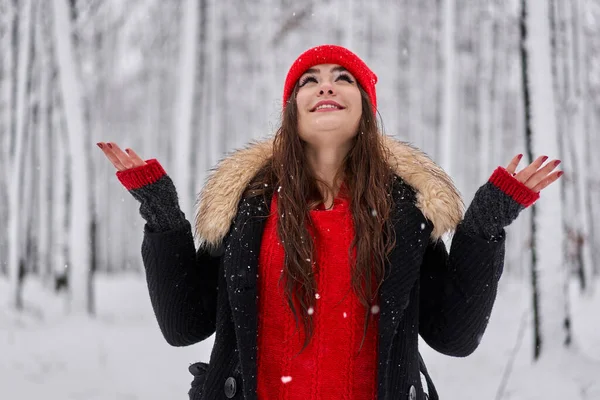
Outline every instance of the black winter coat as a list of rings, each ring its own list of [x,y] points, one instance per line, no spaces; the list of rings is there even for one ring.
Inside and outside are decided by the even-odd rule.
[[[385,139],[393,157],[389,161],[397,175],[393,191],[395,206],[393,217],[397,243],[390,257],[380,295],[378,366],[378,399],[423,400],[427,398],[421,384],[420,373],[426,376],[430,400],[439,399],[418,349],[418,334],[436,351],[452,356],[463,357],[472,353],[480,342],[489,319],[503,267],[505,238],[504,229],[524,208],[490,182],[481,186],[463,219],[461,199],[446,174],[422,153],[406,144]],[[161,331],[172,346],[185,346],[200,342],[216,332],[215,341],[209,363],[197,363],[189,367],[194,376],[189,399],[257,399],[257,296],[258,264],[262,234],[270,203],[261,197],[243,198],[242,193],[258,170],[270,156],[271,142],[262,142],[238,152],[222,162],[203,190],[196,222],[196,233],[200,239],[199,247],[195,245],[191,225],[179,209],[175,188],[167,175],[131,193],[141,202],[140,210],[146,221],[142,253],[151,300]],[[449,255],[440,237],[446,231],[455,231]]]

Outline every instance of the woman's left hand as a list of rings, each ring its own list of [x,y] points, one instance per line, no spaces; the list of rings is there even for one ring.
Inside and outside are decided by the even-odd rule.
[[[554,160],[542,167],[542,164],[549,158],[546,156],[540,156],[528,166],[516,173],[516,169],[523,155],[521,154],[514,157],[506,169],[511,174],[518,180],[523,183],[529,188],[535,192],[539,192],[554,182],[563,175],[563,171],[551,172],[562,162],[559,160]]]

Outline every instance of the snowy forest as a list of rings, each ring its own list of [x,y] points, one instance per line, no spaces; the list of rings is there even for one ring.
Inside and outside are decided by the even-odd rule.
[[[274,133],[280,120],[284,76],[295,58],[309,47],[329,43],[348,47],[366,61],[379,77],[377,88],[382,132],[420,147],[452,176],[467,204],[497,166],[507,166],[514,154],[525,153],[521,168],[540,155],[561,159],[565,175],[508,228],[505,267],[490,324],[476,353],[464,359],[442,356],[421,342],[421,351],[442,399],[600,399],[600,175],[600,100],[600,0],[217,0],[0,0],[0,392],[0,399],[148,399],[185,398],[192,377],[186,369],[191,362],[208,360],[214,337],[188,348],[171,348],[161,336],[149,301],[140,251],[144,224],[138,204],[116,178],[114,169],[97,148],[95,142],[112,141],[133,149],[145,159],[157,158],[175,183],[183,212],[192,221],[197,196],[211,170],[224,155]]]

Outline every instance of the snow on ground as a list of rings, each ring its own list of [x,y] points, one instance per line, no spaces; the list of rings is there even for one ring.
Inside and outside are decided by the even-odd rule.
[[[6,307],[0,309],[0,400],[12,400],[46,399],[51,400],[84,400],[185,399],[191,379],[187,366],[198,360],[207,360],[212,344],[212,338],[200,344],[185,348],[170,347],[162,337],[154,317],[143,276],[113,278],[100,277],[97,281],[98,295],[98,316],[96,320],[85,317],[62,317],[63,301],[59,302],[44,289],[34,283],[26,287],[27,311],[24,316],[6,312]],[[34,307],[48,309],[51,316],[41,319]],[[6,282],[1,282],[0,293],[6,293]]]
[[[543,365],[532,363],[533,347],[532,319],[530,293],[522,283],[502,278],[498,295],[488,328],[478,349],[467,358],[448,357],[435,352],[422,342],[421,351],[442,399],[525,400],[585,399],[600,400],[600,312],[600,296],[598,292],[593,298],[581,298],[576,295],[571,296],[578,352],[564,352],[550,355]],[[573,287],[570,293],[576,293],[577,288]]]
[[[0,310],[0,400],[46,399],[51,400],[143,400],[185,399],[191,378],[187,368],[190,363],[200,360],[207,361],[213,343],[212,338],[198,345],[182,348],[171,347],[163,339],[154,318],[143,276],[101,277],[97,279],[98,318],[64,317],[64,300],[56,297],[34,281],[25,286],[26,313],[16,314],[3,305]],[[463,359],[440,355],[422,343],[421,350],[443,400],[468,399],[479,400],[500,399],[497,394],[512,354],[519,349],[502,400],[600,399],[600,312],[600,294],[583,299],[573,296],[573,308],[577,333],[578,352],[551,355],[544,368],[531,368],[532,351],[528,292],[520,284],[504,278],[489,326],[480,346],[474,354]],[[7,282],[0,280],[0,293],[8,293]],[[544,388],[553,395],[542,394]]]

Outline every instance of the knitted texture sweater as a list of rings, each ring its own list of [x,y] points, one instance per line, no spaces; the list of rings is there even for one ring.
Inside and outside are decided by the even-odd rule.
[[[313,400],[326,399],[371,400],[376,399],[377,313],[371,318],[366,338],[361,348],[365,311],[351,287],[351,268],[348,251],[354,236],[353,222],[348,198],[342,194],[335,199],[333,208],[329,211],[316,209],[309,212],[314,226],[310,231],[315,240],[317,296],[313,310],[314,333],[308,346],[303,352],[304,330],[301,324],[297,327],[292,313],[287,303],[280,280],[284,266],[284,251],[277,234],[277,194],[272,197],[270,213],[263,232],[259,264],[258,376],[258,399]]]
[[[503,228],[511,223],[523,209],[540,197],[500,167],[478,191],[455,232],[449,253],[441,240],[428,240],[434,225],[418,210],[415,190],[400,179],[394,185],[396,247],[390,257],[387,275],[381,289],[377,352],[377,399],[425,399],[419,376],[419,370],[426,376],[430,400],[439,399],[419,352],[417,334],[440,353],[456,356],[467,356],[478,346],[489,319],[503,265],[505,233]],[[180,210],[175,189],[171,180],[156,160],[148,160],[145,166],[117,173],[119,180],[141,204],[140,213],[146,221],[142,251],[150,297],[159,326],[167,342],[175,346],[185,346],[200,342],[217,332],[209,364],[200,362],[189,366],[194,378],[189,394],[190,399],[257,399],[258,307],[258,260],[269,206],[259,198],[240,199],[236,216],[220,250],[216,252],[195,248],[190,224]]]

